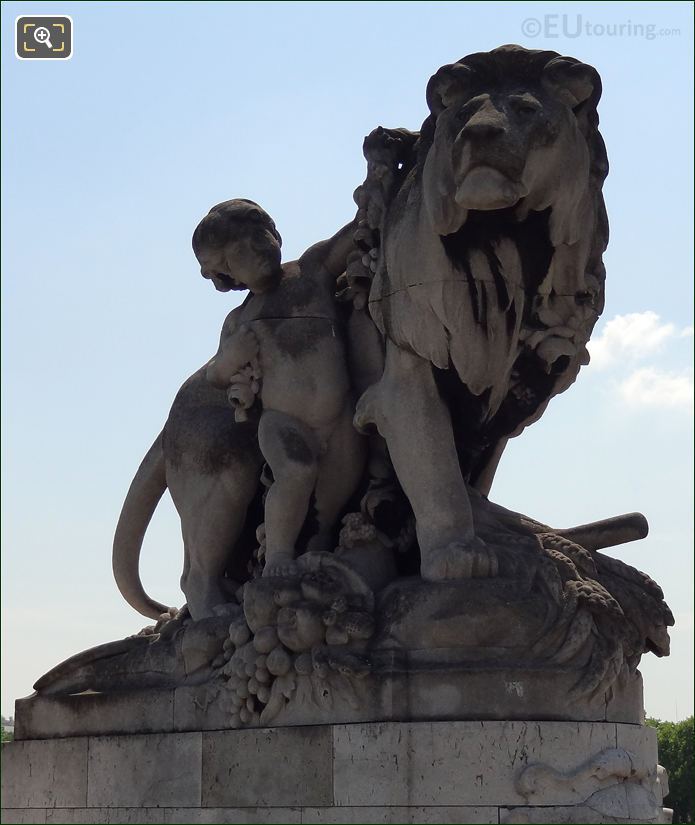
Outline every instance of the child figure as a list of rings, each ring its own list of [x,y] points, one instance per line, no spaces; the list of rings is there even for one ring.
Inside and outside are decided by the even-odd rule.
[[[238,421],[246,419],[246,411],[258,396],[262,409],[258,430],[259,446],[274,478],[265,502],[266,561],[263,576],[286,575],[293,572],[296,542],[314,497],[318,531],[309,542],[308,550],[331,550],[332,529],[345,504],[354,492],[365,468],[366,443],[353,426],[354,405],[349,378],[345,342],[334,299],[336,279],[344,270],[346,257],[352,247],[353,225],[348,225],[329,240],[314,245],[296,261],[281,265],[281,238],[270,216],[254,202],[237,199],[213,207],[194,232],[193,247],[204,277],[211,279],[218,290],[249,289],[249,296],[225,319],[217,355],[207,364],[207,379],[217,387],[226,388]]]

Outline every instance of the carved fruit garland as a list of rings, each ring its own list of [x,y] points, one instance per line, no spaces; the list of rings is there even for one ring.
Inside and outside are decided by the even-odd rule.
[[[224,642],[224,662],[218,672],[224,681],[224,701],[232,728],[263,725],[275,719],[290,701],[326,708],[338,700],[357,708],[358,701],[354,682],[367,675],[372,668],[364,650],[375,629],[373,594],[356,573],[327,553],[307,553],[298,560],[296,576],[282,578],[263,578],[247,583],[243,591],[244,615],[230,623],[228,639]]]

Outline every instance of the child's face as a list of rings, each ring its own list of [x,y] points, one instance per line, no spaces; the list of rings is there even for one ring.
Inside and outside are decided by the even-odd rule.
[[[272,233],[262,226],[255,225],[244,229],[229,240],[222,249],[202,248],[197,255],[203,276],[212,280],[217,290],[225,292],[234,289],[248,289],[255,293],[263,292],[275,285],[281,272],[280,265],[281,256],[279,243]]]

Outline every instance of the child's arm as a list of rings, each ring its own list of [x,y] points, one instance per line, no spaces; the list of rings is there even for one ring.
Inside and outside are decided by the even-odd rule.
[[[300,264],[311,257],[313,263],[318,263],[330,277],[336,278],[344,272],[346,267],[346,260],[349,253],[355,249],[353,238],[358,223],[354,219],[329,239],[316,243],[303,254],[300,259]]]
[[[237,308],[228,315],[223,325],[217,354],[208,363],[206,373],[207,380],[219,388],[227,388],[232,377],[247,364],[253,361],[258,356],[258,342],[256,336],[249,327],[241,323],[241,308]]]

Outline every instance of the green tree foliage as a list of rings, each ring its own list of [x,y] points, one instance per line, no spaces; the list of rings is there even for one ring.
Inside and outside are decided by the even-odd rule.
[[[695,718],[691,716],[679,722],[665,722],[657,719],[647,718],[647,724],[655,728],[657,732],[659,755],[659,762],[668,772],[670,792],[665,801],[666,806],[674,809],[673,823],[693,823],[695,819],[695,787],[693,783],[693,746],[695,738]]]
[[[13,739],[13,735],[12,733],[5,730],[4,725],[1,730],[1,741],[2,743],[10,741],[14,740]]]

